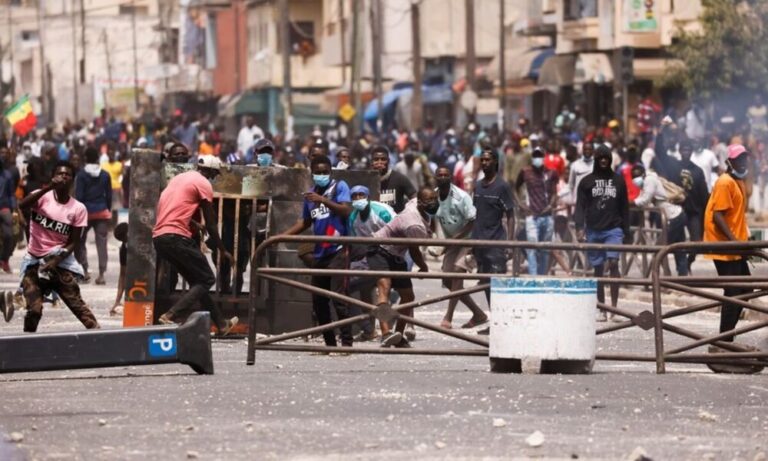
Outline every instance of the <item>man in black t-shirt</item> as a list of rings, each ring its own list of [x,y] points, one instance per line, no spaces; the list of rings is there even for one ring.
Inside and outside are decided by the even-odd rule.
[[[379,201],[391,206],[395,212],[400,213],[403,211],[407,202],[416,196],[416,188],[407,177],[400,173],[390,169],[389,158],[389,151],[386,146],[378,145],[371,148],[372,165],[373,169],[379,171],[381,184],[380,187],[380,197]]]
[[[513,193],[509,184],[502,178],[498,176],[498,154],[492,150],[485,150],[480,157],[480,165],[485,177],[475,182],[473,202],[477,212],[477,216],[472,231],[471,240],[513,240],[514,232],[514,206]],[[504,248],[492,247],[479,247],[472,250],[477,263],[479,273],[507,273],[507,260]],[[490,289],[485,289],[486,297],[490,307]],[[503,220],[506,215],[507,221],[507,227],[505,232]],[[487,279],[481,283],[488,283]]]

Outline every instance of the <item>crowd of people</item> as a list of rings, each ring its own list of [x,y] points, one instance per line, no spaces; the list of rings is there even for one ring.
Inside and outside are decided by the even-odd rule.
[[[660,212],[668,222],[667,242],[745,240],[747,208],[761,211],[768,167],[764,151],[768,125],[766,108],[758,96],[740,125],[724,117],[717,123],[707,119],[707,113],[697,103],[679,116],[665,112],[648,97],[638,106],[635,135],[628,136],[618,120],[608,116],[592,127],[579,110],[563,109],[552,122],[535,125],[523,117],[509,130],[469,123],[466,127],[437,129],[431,122],[415,132],[397,129],[342,139],[333,127],[289,140],[264,131],[248,116],[236,136],[227,137],[212,118],[176,114],[169,120],[143,116],[123,123],[104,115],[90,123],[72,124],[0,142],[3,172],[0,176],[0,270],[11,273],[8,261],[15,248],[26,245],[31,260],[22,269],[27,316],[37,311],[28,264],[64,268],[85,281],[91,280],[85,243],[88,231],[93,228],[99,267],[93,283],[104,284],[108,261],[107,239],[115,223],[115,210],[128,206],[131,154],[134,147],[161,150],[168,161],[191,162],[199,167],[162,192],[153,242],[159,255],[167,257],[189,283],[191,295],[160,319],[165,324],[209,290],[216,279],[203,256],[190,247],[191,228],[207,231],[213,248],[230,261],[232,253],[212,226],[202,229],[195,217],[199,207],[205,215],[212,198],[209,182],[224,165],[251,165],[263,168],[307,168],[315,186],[305,194],[303,213],[286,233],[297,234],[309,230],[315,235],[427,238],[434,236],[467,240],[467,246],[429,252],[442,257],[442,272],[507,273],[508,253],[502,248],[472,245],[471,241],[523,240],[541,242],[577,240],[614,246],[633,242],[631,228],[647,218],[635,210],[653,206],[648,225],[658,225]],[[355,267],[392,271],[429,270],[421,245],[382,245],[358,248],[319,244],[301,256],[313,268]],[[394,289],[403,305],[415,299],[410,278],[383,279],[353,286],[362,298],[376,301],[383,346],[408,347],[415,333],[402,322],[392,325]],[[529,275],[571,274],[575,266],[564,253],[539,247],[526,251],[525,266]],[[473,315],[461,328],[472,328],[488,323],[488,314],[467,294],[450,302],[440,326],[451,329],[457,303],[465,305]],[[380,176],[380,193],[376,201],[367,187],[333,179],[332,170],[376,170]],[[618,278],[618,251],[589,251],[582,269]],[[312,302],[317,322],[349,316],[351,309],[315,294]],[[99,325],[73,306],[68,284],[48,282],[41,293],[59,295],[88,328]],[[714,255],[719,274],[749,273],[742,259]],[[68,207],[70,198],[81,204],[76,219],[57,220],[47,206]],[[695,254],[675,254],[677,275],[689,275]],[[314,286],[337,292],[344,282],[337,277],[315,276]],[[733,328],[739,306],[724,308],[722,328]],[[370,323],[356,339],[370,340],[380,336]],[[221,330],[230,331],[238,319],[214,318]],[[40,234],[60,224],[69,231],[54,238]],[[443,285],[452,292],[463,288],[461,280],[446,278]],[[341,329],[341,344],[346,347],[355,341],[349,329]],[[184,271],[192,258],[202,268],[197,272]],[[611,285],[611,305],[618,303],[618,285]],[[337,345],[334,333],[324,334],[326,345]],[[63,193],[64,183],[70,186],[71,197]],[[598,300],[606,302],[600,286]],[[602,310],[598,320],[609,319]],[[412,316],[412,308],[399,313]]]

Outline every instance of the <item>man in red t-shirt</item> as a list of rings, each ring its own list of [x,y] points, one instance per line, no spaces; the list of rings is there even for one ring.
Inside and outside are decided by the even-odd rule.
[[[55,168],[51,182],[27,196],[19,204],[19,208],[30,213],[30,235],[27,253],[21,263],[22,285],[27,311],[24,321],[24,332],[35,332],[42,316],[43,296],[55,291],[78,319],[89,329],[100,327],[91,310],[82,299],[77,281],[84,273],[82,266],[76,261],[73,252],[80,242],[82,232],[88,222],[88,214],[85,206],[69,195],[74,176],[74,168],[67,162],[59,162]]]
[[[189,289],[169,310],[158,318],[158,322],[162,324],[178,323],[183,312],[190,311],[197,302],[211,313],[212,320],[222,335],[227,335],[240,320],[236,317],[225,319],[222,313],[210,296],[209,289],[215,282],[215,276],[192,233],[198,231],[199,224],[194,219],[201,210],[205,223],[205,228],[213,245],[219,249],[223,258],[233,262],[232,256],[223,245],[216,228],[216,218],[212,207],[213,191],[210,181],[220,173],[221,161],[216,156],[201,156],[196,171],[189,171],[178,175],[171,179],[163,191],[158,203],[156,224],[153,230],[153,244],[159,258],[167,260],[190,285]]]

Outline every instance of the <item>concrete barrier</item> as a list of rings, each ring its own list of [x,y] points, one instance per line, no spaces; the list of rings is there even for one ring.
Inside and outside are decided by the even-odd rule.
[[[597,282],[593,279],[574,279],[492,278],[491,283],[491,295],[492,317],[489,355],[492,372],[521,372],[523,359],[541,360],[541,373],[590,373],[595,358],[596,294]]]

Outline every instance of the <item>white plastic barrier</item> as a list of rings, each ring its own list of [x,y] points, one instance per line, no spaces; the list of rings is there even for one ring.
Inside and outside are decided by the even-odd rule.
[[[588,373],[594,361],[596,336],[596,279],[544,279],[522,278],[491,278],[491,291],[492,321],[490,331],[490,348],[491,370],[502,372],[520,372],[522,359],[540,359],[542,363],[541,372]]]

